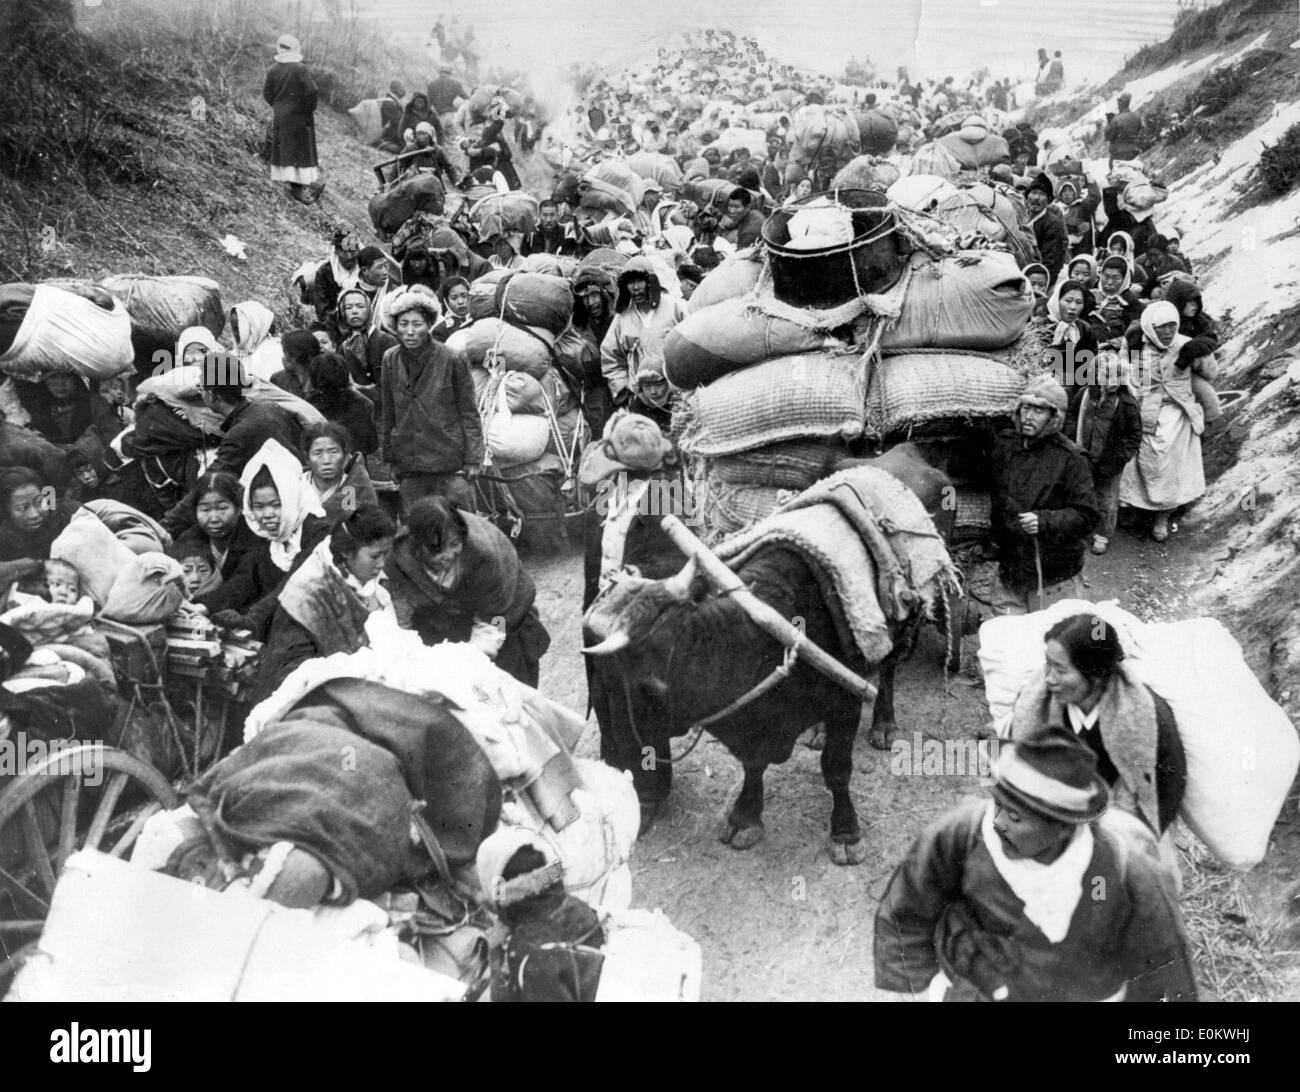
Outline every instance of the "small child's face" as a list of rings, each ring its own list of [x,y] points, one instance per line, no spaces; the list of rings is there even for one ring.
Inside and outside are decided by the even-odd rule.
[[[208,559],[201,557],[188,557],[181,562],[183,573],[182,582],[187,598],[192,598],[203,584],[210,579],[213,574],[213,568],[211,563]]]
[[[1045,295],[1047,290],[1048,283],[1048,279],[1046,275],[1035,272],[1029,276],[1029,281],[1036,295]]]
[[[97,470],[92,466],[88,464],[83,464],[74,471],[74,475],[77,481],[89,488],[96,488],[99,484],[99,476]]]
[[[80,597],[80,581],[76,575],[61,567],[46,572],[46,580],[48,588],[49,600],[52,604],[75,605]]]

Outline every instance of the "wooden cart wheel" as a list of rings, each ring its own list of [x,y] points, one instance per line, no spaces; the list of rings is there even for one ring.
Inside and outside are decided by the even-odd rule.
[[[939,621],[944,639],[944,674],[950,676],[959,674],[962,669],[962,642],[964,634],[967,605],[966,600],[959,589],[949,587],[944,590]]]
[[[0,793],[0,844],[24,845],[25,857],[13,872],[0,866],[0,907],[9,912],[0,924],[0,993],[29,945],[41,933],[61,867],[74,852],[83,848],[98,849],[120,858],[133,846],[147,818],[159,810],[174,808],[179,803],[170,783],[153,767],[116,748],[85,745],[53,753],[32,766]],[[93,787],[85,784],[86,771],[102,781]],[[128,787],[135,790],[122,801]],[[19,829],[21,838],[11,837]]]

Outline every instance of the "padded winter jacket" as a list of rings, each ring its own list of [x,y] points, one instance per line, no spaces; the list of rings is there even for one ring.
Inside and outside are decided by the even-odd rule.
[[[993,485],[992,504],[993,535],[999,558],[999,573],[1004,584],[1018,592],[1036,587],[1035,541],[1041,560],[1043,583],[1047,586],[1070,578],[1081,572],[1088,540],[1100,517],[1094,493],[1091,468],[1084,454],[1059,432],[1028,441],[1014,428],[998,435],[992,454]],[[1020,529],[1018,516],[1032,512],[1039,516],[1039,533],[1032,537]]]
[[[400,345],[386,351],[382,362],[380,443],[385,457],[399,475],[417,473],[457,473],[470,466],[481,467],[484,457],[484,443],[474,387],[465,357],[446,348],[442,343],[432,340],[414,354]]]

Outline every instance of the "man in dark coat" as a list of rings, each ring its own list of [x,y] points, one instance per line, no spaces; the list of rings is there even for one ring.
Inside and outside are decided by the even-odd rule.
[[[750,190],[738,187],[728,198],[728,220],[735,235],[735,244],[738,249],[755,245],[761,237],[761,230],[766,218],[753,206],[754,200]]]
[[[225,471],[238,478],[245,466],[268,439],[274,439],[291,452],[298,452],[301,427],[297,419],[282,407],[269,402],[253,402],[245,397],[246,380],[239,358],[233,353],[218,351],[205,354],[200,388],[204,404],[222,416],[223,438],[209,471]],[[165,514],[160,522],[176,538],[192,526],[197,495],[191,490]]]
[[[1014,418],[1016,427],[999,435],[992,452],[992,524],[999,565],[992,605],[996,614],[1025,614],[1062,599],[1085,597],[1080,575],[1087,546],[1099,518],[1088,459],[1062,433],[1068,406],[1066,391],[1051,377],[1041,376],[1031,381],[1021,396]]]
[[[439,76],[428,84],[427,91],[430,106],[441,118],[453,113],[459,101],[469,98],[469,94],[461,82],[454,77],[454,67],[444,65],[439,70]]]
[[[875,981],[879,988],[953,1001],[1196,1001],[1196,986],[1183,922],[1144,835],[1126,815],[1106,814],[1110,795],[1093,752],[1067,729],[1053,727],[999,748],[991,800],[970,799],[939,818],[920,835],[894,874],[880,902],[874,932]]]
[[[264,83],[263,96],[274,112],[270,151],[271,179],[287,184],[289,195],[306,205],[316,201],[324,187],[320,181],[314,125],[314,114],[317,103],[317,88],[309,69],[304,65],[300,44],[293,35],[282,35],[278,42],[275,62],[268,71]]]
[[[381,123],[382,127],[380,140],[377,145],[380,150],[395,154],[401,151],[404,143],[403,138],[402,121],[405,110],[404,100],[405,96],[405,88],[399,80],[394,79],[389,86],[388,92],[380,103]]]
[[[1069,239],[1063,215],[1052,205],[1054,187],[1050,177],[1045,171],[1034,178],[1025,197],[1031,217],[1030,223],[1041,257],[1042,264],[1048,269],[1050,278],[1049,285],[1054,284],[1064,269],[1069,255]]]
[[[535,230],[524,237],[520,253],[525,256],[536,254],[558,254],[565,240],[565,228],[559,221],[559,209],[556,201],[548,198],[540,202],[538,224]]]
[[[1131,97],[1130,93],[1123,93],[1118,98],[1118,111],[1106,127],[1105,137],[1109,144],[1109,154],[1112,165],[1116,160],[1135,160],[1140,154],[1143,128],[1140,116],[1130,109]]]
[[[441,496],[472,512],[476,504],[473,484],[484,464],[485,448],[474,388],[466,359],[431,338],[431,329],[438,316],[434,299],[408,290],[394,300],[392,315],[398,334],[398,344],[385,353],[381,367],[380,441],[384,459],[393,466],[405,510],[422,497]]]
[[[593,439],[600,438],[606,422],[614,411],[613,399],[601,371],[601,344],[613,320],[617,292],[615,278],[606,269],[591,267],[578,271],[573,284],[574,302],[572,325],[584,341],[584,351],[581,355],[582,374],[571,378],[580,382],[582,411]]]
[[[238,477],[247,463],[268,439],[274,439],[290,451],[298,451],[301,428],[296,418],[278,405],[268,402],[254,402],[245,398],[241,365],[234,353],[210,352],[204,358],[202,394],[205,404],[223,416],[222,427],[224,435],[209,472],[224,471]]]

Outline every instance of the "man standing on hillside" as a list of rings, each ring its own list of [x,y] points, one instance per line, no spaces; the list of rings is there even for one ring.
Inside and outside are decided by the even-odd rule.
[[[1130,109],[1131,95],[1126,92],[1117,97],[1118,112],[1108,124],[1105,135],[1108,142],[1111,165],[1117,160],[1135,160],[1141,152],[1142,122],[1140,117]]]

